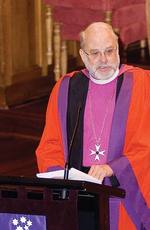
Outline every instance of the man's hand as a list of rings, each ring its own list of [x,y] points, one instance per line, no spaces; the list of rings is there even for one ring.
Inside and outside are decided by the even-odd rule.
[[[102,181],[104,181],[102,180],[106,177],[109,177],[113,175],[113,171],[109,165],[107,164],[103,164],[105,165],[92,165],[88,173],[90,175]]]

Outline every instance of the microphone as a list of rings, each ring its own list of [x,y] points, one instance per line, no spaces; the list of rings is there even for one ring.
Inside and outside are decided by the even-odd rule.
[[[67,160],[65,164],[64,177],[65,180],[67,180],[69,176],[70,163],[71,155],[72,148],[74,143],[75,137],[77,130],[79,122],[80,113],[81,109],[81,104],[80,102],[78,108],[77,113],[77,117],[74,129],[73,130],[73,134],[71,138],[71,140],[69,146],[68,155]]]
[[[70,162],[71,157],[72,149],[74,142],[77,131],[78,125],[79,125],[79,121],[81,109],[81,103],[80,101],[77,112],[77,117],[73,131],[73,132],[69,146],[68,151],[68,155],[67,160],[65,164],[64,173],[64,180],[68,180],[69,176]],[[67,190],[65,189],[63,189],[62,194],[62,199],[66,199],[67,194]]]

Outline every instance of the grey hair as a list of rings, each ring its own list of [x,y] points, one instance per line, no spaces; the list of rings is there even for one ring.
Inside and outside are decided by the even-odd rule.
[[[79,35],[80,41],[80,48],[83,49],[84,49],[85,43],[85,31],[81,31]]]

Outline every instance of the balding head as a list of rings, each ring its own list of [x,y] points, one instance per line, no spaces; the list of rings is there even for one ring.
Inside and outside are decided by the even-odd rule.
[[[91,43],[95,41],[96,39],[101,38],[102,43],[106,41],[106,40],[110,40],[112,41],[118,45],[118,38],[116,34],[114,32],[112,28],[109,24],[102,22],[97,22],[90,24],[85,30],[80,33],[80,45],[82,49],[85,49],[86,46],[91,45],[88,43]]]

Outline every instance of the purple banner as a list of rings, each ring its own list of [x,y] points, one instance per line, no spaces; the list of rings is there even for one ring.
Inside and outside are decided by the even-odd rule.
[[[46,230],[46,218],[45,216],[37,215],[32,215],[20,214],[4,213],[0,213],[0,229],[7,230]]]

